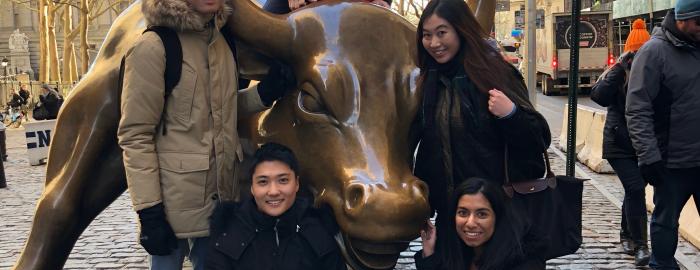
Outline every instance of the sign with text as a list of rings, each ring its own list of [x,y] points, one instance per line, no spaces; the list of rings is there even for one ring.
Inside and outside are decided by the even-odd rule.
[[[45,120],[43,121],[35,121],[24,123],[28,159],[30,164],[34,166],[44,164],[48,155],[48,151],[55,126],[56,120]]]

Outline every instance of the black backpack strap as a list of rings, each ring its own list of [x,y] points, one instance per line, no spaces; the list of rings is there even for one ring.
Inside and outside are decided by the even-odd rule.
[[[183,56],[182,51],[182,47],[176,31],[170,28],[161,26],[152,26],[146,29],[144,33],[151,31],[156,33],[160,38],[163,43],[165,51],[165,57],[166,59],[164,76],[165,80],[164,91],[164,102],[163,109],[160,121],[160,125],[162,125],[162,134],[166,135],[165,117],[167,105],[167,100],[175,86],[179,83],[181,77]]]
[[[117,111],[117,115],[121,116],[121,100],[123,89],[123,82],[125,70],[125,62],[126,56],[122,56],[120,63],[118,79],[118,83],[117,92],[118,90],[117,97],[117,105],[118,103]]]
[[[235,61],[236,59],[237,62],[238,58],[237,51],[234,38],[228,27],[225,26],[220,29],[220,31],[222,35],[226,41],[233,55]],[[240,75],[240,72],[238,72],[238,87],[239,89],[246,88],[250,85],[250,80],[242,78]],[[237,69],[238,71],[238,66]]]

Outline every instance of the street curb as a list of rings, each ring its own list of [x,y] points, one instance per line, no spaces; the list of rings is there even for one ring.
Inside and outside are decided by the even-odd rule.
[[[575,165],[575,171],[584,178],[589,179],[589,182],[612,203],[619,209],[623,208],[622,207],[622,202],[620,201],[609,192],[605,188],[604,186],[582,169],[580,167],[577,162]],[[700,267],[684,254],[677,250],[675,256],[680,266],[688,270],[700,270]],[[548,148],[553,151],[557,156],[563,160],[567,160],[565,154],[560,150],[555,147]],[[680,233],[678,237],[682,237]]]

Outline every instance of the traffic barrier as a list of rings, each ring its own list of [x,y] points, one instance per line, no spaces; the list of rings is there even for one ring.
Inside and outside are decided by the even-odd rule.
[[[679,234],[683,237],[689,242],[696,247],[700,248],[700,230],[697,229],[700,228],[700,218],[696,209],[694,199],[700,199],[691,197],[682,210],[681,215],[679,221]],[[646,188],[646,203],[648,211],[653,211],[654,207],[653,199],[654,193],[654,188],[649,185]]]
[[[576,152],[580,152],[584,145],[586,137],[590,128],[594,113],[592,110],[580,110],[581,105],[579,105],[577,109],[576,133]],[[565,152],[567,151],[567,147],[568,117],[568,104],[564,104],[564,113],[562,126],[560,136],[559,145],[559,149]]]
[[[25,134],[27,145],[27,154],[30,165],[34,166],[44,164],[48,156],[48,151],[51,141],[51,137],[55,126],[56,120],[43,120],[41,121],[37,121],[27,122],[23,124],[25,129]]]
[[[577,159],[594,171],[598,173],[612,173],[613,171],[607,160],[602,158],[602,153],[603,131],[606,113],[607,112],[583,105],[577,105],[577,111],[576,134],[576,147]],[[564,108],[564,116],[559,141],[559,149],[565,152],[567,151],[567,134],[568,128],[567,124],[568,120],[568,103]]]
[[[607,112],[595,110],[591,124],[586,137],[584,141],[584,145],[581,151],[577,152],[577,157],[579,161],[587,166],[592,170],[598,173],[615,173],[608,161],[602,157],[603,153],[603,133]],[[583,108],[585,110],[589,109]]]

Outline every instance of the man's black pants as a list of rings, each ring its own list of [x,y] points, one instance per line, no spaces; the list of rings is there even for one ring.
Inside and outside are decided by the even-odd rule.
[[[651,237],[652,253],[649,265],[654,269],[679,269],[674,257],[677,246],[678,238],[678,231],[680,214],[687,201],[693,195],[697,212],[692,214],[700,214],[700,167],[682,169],[667,169],[663,180],[655,186],[654,197],[655,208],[652,215],[651,228]]]

